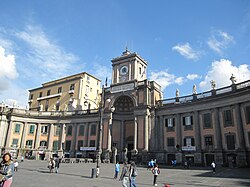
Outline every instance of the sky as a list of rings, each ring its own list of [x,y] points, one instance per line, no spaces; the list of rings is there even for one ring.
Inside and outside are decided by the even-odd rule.
[[[215,80],[217,88],[231,85],[230,77],[233,73],[238,83],[250,79],[250,0],[244,0],[159,0],[155,1],[135,0],[52,0],[35,1],[29,0],[18,1],[10,0],[0,0],[0,102],[18,107],[27,107],[28,90],[33,88],[40,87],[42,83],[81,72],[87,72],[95,76],[104,82],[107,75],[110,84],[112,71],[111,60],[121,55],[127,47],[130,52],[135,52],[148,62],[147,78],[156,82],[161,85],[164,99],[175,97],[175,89],[179,90],[180,96],[191,95],[194,83],[198,93],[211,90],[210,80]]]

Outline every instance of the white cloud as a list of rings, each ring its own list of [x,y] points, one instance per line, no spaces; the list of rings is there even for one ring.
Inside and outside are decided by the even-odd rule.
[[[36,26],[28,25],[24,31],[15,32],[15,36],[25,42],[29,46],[29,50],[25,51],[26,55],[27,56],[23,57],[36,67],[36,69],[39,69],[39,74],[46,74],[50,76],[50,78],[57,78],[61,76],[66,74],[71,71],[74,70],[73,65],[78,59],[74,54],[65,52],[63,48],[58,45],[55,41],[51,40],[41,28]]]
[[[97,78],[101,80],[104,85],[105,83],[106,77],[108,78],[108,82],[106,83],[110,84],[111,83],[112,71],[110,67],[104,66],[102,64],[98,63],[94,63],[92,67],[89,71],[91,71],[88,73],[90,73],[96,77]]]
[[[5,50],[1,45],[0,48],[0,93],[5,90],[7,90],[9,86],[10,80],[12,80],[18,77],[18,74],[16,69],[15,56],[13,55],[8,54],[8,56],[5,52]]]
[[[194,60],[198,60],[200,58],[200,54],[202,54],[198,51],[196,51],[190,47],[192,46],[189,45],[189,43],[188,43],[181,45],[182,44],[175,45],[177,46],[172,47],[172,50],[176,51],[186,58],[189,59]]]
[[[202,77],[197,74],[189,74],[185,77],[190,80],[200,79]]]
[[[234,43],[234,39],[233,36],[232,36],[227,33],[219,30],[217,31],[212,32],[212,34],[208,40],[207,43],[210,48],[221,55],[223,54],[223,50],[227,48],[231,43]]]
[[[215,80],[216,84],[216,88],[218,88],[231,85],[231,83],[230,78],[233,73],[236,78],[236,81],[239,82],[245,81],[250,79],[250,70],[249,65],[245,64],[239,65],[238,67],[233,65],[231,61],[230,60],[222,59],[218,60],[220,61],[214,61],[212,64],[210,69],[205,77],[203,81],[201,81],[199,85],[202,90],[204,91],[211,90],[210,82],[211,80]]]
[[[184,80],[184,78],[182,77],[178,77],[173,74],[168,73],[168,70],[164,70],[166,71],[155,72],[151,72],[149,76],[149,77],[150,80],[154,80],[156,82],[160,85],[161,85],[162,91],[168,86],[172,84],[176,84],[180,85],[183,84]]]

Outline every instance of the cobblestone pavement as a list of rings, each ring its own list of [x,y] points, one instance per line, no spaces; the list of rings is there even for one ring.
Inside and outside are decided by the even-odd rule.
[[[60,167],[59,173],[49,173],[46,161],[33,161],[25,160],[24,162],[19,164],[19,168],[18,172],[15,172],[12,187],[43,187],[47,186],[60,187],[117,187],[121,186],[121,181],[113,179],[114,171],[114,164],[101,164],[101,174],[99,178],[91,178],[91,169],[96,167],[96,163],[63,163]],[[166,184],[176,187],[183,187],[187,186],[189,187],[208,186],[212,187],[219,186],[223,186],[227,187],[234,186],[250,186],[250,169],[226,168],[219,168],[214,175],[209,168],[192,168],[188,169],[178,168],[161,168],[161,172],[158,178],[158,186],[163,186]],[[143,167],[138,167],[138,172],[137,183],[139,187],[152,186],[152,181],[153,177],[151,171],[150,171]]]

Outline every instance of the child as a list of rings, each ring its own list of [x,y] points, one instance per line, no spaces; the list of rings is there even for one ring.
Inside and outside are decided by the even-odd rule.
[[[120,166],[118,161],[115,166],[115,172],[114,179],[117,179],[119,171],[120,171]]]
[[[157,164],[155,164],[153,170],[152,168],[152,172],[154,175],[153,185],[156,186],[157,186],[157,177],[160,173],[160,169],[159,169]]]
[[[16,171],[17,173],[18,169],[18,164],[19,166],[18,161],[15,161],[14,164],[14,171]]]

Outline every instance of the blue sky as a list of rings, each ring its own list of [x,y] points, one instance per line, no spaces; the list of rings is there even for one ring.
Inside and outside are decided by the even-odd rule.
[[[28,89],[38,87],[45,82],[76,73],[87,71],[103,81],[107,75],[111,79],[111,59],[121,55],[127,46],[131,52],[136,52],[148,62],[147,78],[161,84],[165,99],[174,97],[176,88],[180,89],[180,96],[191,94],[193,85],[196,84],[198,92],[210,90],[210,81],[215,79],[217,88],[230,85],[230,77],[233,72],[239,82],[250,79],[250,0],[188,0],[160,0],[156,1],[130,0],[123,1],[119,0],[50,0],[36,1],[26,0],[22,1],[2,0],[0,5],[0,99],[11,106],[14,102],[18,106],[27,106]]]

